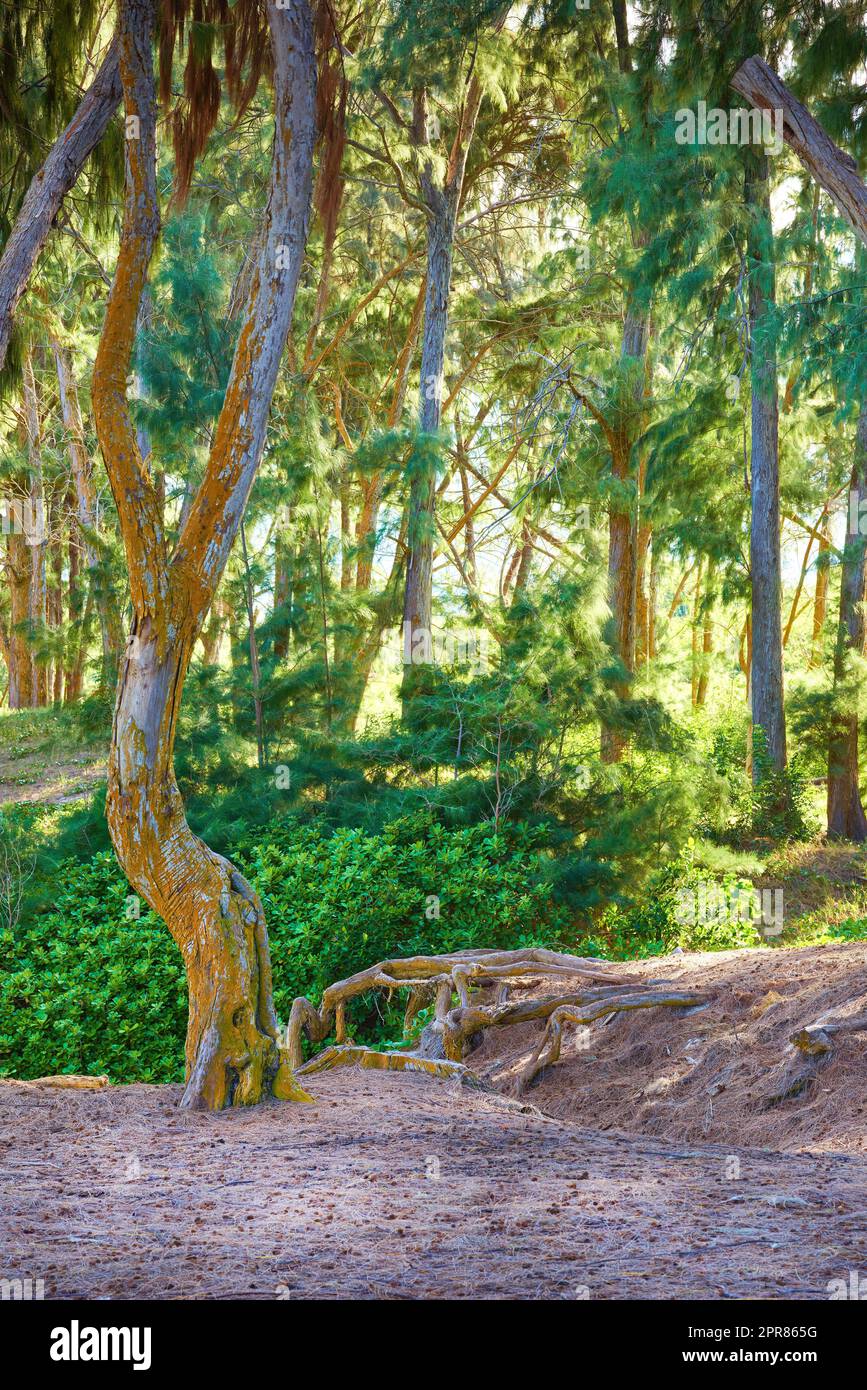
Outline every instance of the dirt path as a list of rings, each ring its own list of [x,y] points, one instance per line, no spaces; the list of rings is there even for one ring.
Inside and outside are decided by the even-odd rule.
[[[0,1086],[0,1277],[44,1278],[46,1298],[423,1298],[828,1298],[828,1281],[867,1273],[867,1159],[840,1154],[784,1155],[589,1132],[488,1095],[418,1076],[344,1072],[317,1076],[316,1107],[272,1106],[217,1115],[183,1114],[175,1109],[180,1089],[131,1086],[84,1094]]]

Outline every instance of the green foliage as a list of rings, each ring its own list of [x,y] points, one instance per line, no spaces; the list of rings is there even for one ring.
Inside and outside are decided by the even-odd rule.
[[[281,823],[241,854],[246,871],[263,898],[272,946],[277,1015],[286,1018],[294,996],[303,993],[317,999],[326,986],[387,957],[465,950],[476,947],[512,948],[528,944],[554,944],[568,937],[569,917],[564,907],[555,905],[543,873],[545,860],[537,834],[520,825],[497,830],[489,823],[448,831],[424,812],[392,822],[375,836],[344,827],[331,834],[319,824]],[[376,1002],[366,998],[350,1010],[365,1036],[377,1024]]]
[[[606,954],[615,960],[666,954],[677,947],[687,950],[720,950],[763,945],[763,939],[750,921],[738,916],[731,906],[738,901],[738,895],[752,892],[752,882],[731,871],[712,876],[699,861],[695,842],[691,838],[679,855],[666,865],[650,880],[637,903],[626,908],[612,907],[601,918],[607,940]]]
[[[57,875],[54,906],[16,928],[0,931],[0,1072],[26,1077],[63,1072],[109,1075],[113,1081],[175,1082],[183,1078],[183,1042],[186,1018],[186,990],[182,960],[163,923],[142,904],[139,920],[126,918],[128,889],[112,852],[102,852],[83,864],[64,864]]]
[[[553,904],[542,870],[544,856],[534,835],[521,826],[497,834],[489,824],[448,832],[424,815],[397,821],[375,837],[347,828],[330,835],[324,826],[282,822],[240,851],[239,860],[262,896],[268,917],[277,1012],[285,1021],[294,996],[304,993],[316,1000],[327,985],[388,956],[459,950],[471,947],[558,943],[568,935],[568,913]],[[187,996],[181,958],[164,924],[131,894],[111,852],[101,852],[84,864],[63,864],[56,879],[65,886],[52,907],[0,934],[0,1072],[24,1077],[66,1071],[108,1074],[113,1081],[173,1082],[182,1079]],[[349,1013],[360,1038],[371,1041],[399,1025],[396,1014],[380,1015],[381,1000],[366,996]],[[141,910],[138,919],[127,917],[129,903]]]

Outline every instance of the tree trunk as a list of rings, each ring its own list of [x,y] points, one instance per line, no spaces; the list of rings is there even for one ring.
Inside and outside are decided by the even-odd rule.
[[[827,610],[827,602],[829,582],[829,567],[827,563],[831,543],[826,524],[820,533],[816,573],[813,620],[811,652],[809,667],[813,670],[822,664],[823,646],[823,633]]]
[[[828,192],[841,214],[862,240],[867,245],[867,187],[859,176],[857,163],[851,156],[838,148],[821,126],[792,94],[768,65],[757,55],[743,62],[730,84],[754,106],[771,111],[781,110],[783,114],[783,138],[812,176]]]
[[[625,494],[633,469],[633,446],[641,426],[632,421],[632,427],[619,430],[611,455],[612,474],[620,493],[613,498],[609,508],[608,584],[609,604],[612,616],[612,645],[629,678],[635,671],[636,636],[636,609],[638,566],[638,526],[635,506],[631,506]],[[637,405],[645,395],[650,316],[629,305],[626,310],[621,345],[621,369],[632,376],[631,393]],[[603,726],[601,737],[601,756],[605,762],[616,762],[622,758],[626,745],[626,738],[617,730]],[[614,687],[621,700],[628,694],[628,679]]]
[[[771,224],[768,159],[766,154],[746,153],[745,199],[750,219],[748,237],[752,407],[750,576],[751,580],[753,653],[751,685],[753,724],[764,731],[768,757],[778,769],[786,766],[786,737],[783,696],[777,370],[775,349],[770,337],[769,317],[775,301],[774,245]],[[753,778],[760,776],[761,766],[756,764]]]
[[[29,540],[31,559],[28,617],[31,665],[31,702],[33,707],[44,707],[48,698],[48,670],[41,647],[44,641],[48,598],[46,568],[47,536],[42,457],[42,424],[32,359],[29,353],[24,362],[23,379],[24,413],[27,436],[28,458],[30,474],[29,497],[31,534]]]
[[[853,692],[849,697],[838,695],[851,707],[839,715],[835,714],[829,748],[827,802],[828,836],[862,842],[867,838],[867,820],[861,801],[859,785],[859,724],[857,702]],[[849,674],[849,656],[863,657],[865,645],[865,619],[863,605],[867,596],[867,536],[848,532],[841,570],[840,610],[834,657],[834,687],[836,695]],[[851,490],[849,515],[860,519],[862,506],[867,507],[867,407],[862,407],[856,432],[855,453],[850,486]]]
[[[408,675],[413,665],[413,657],[427,657],[432,639],[432,573],[435,521],[436,473],[429,453],[430,445],[424,439],[413,461],[409,504],[408,555],[406,568],[403,619],[403,660]],[[427,231],[427,271],[421,365],[420,428],[424,435],[436,435],[440,422],[441,397],[456,208],[442,192],[431,188],[432,212]]]
[[[30,606],[31,556],[27,536],[16,530],[8,536],[6,544],[6,569],[8,577],[10,597],[9,670],[9,683],[8,700],[10,709],[28,708],[32,702],[32,670],[29,644],[26,635]]]
[[[155,0],[121,0],[119,34],[125,110],[137,116],[137,138],[127,139],[125,208],[118,262],[93,373],[94,417],[116,504],[129,568],[134,627],[121,666],[109,767],[107,817],[115,849],[132,885],[165,920],[182,953],[190,986],[184,1106],[217,1109],[227,1104],[255,1103],[269,1090],[283,1099],[298,1093],[278,1046],[266,925],[260,902],[242,876],[190,831],[173,771],[173,749],[181,695],[189,661],[224,570],[262,454],[271,400],[291,320],[306,239],[312,177],[316,79],[312,17],[307,0],[267,0],[274,64],[275,133],[264,234],[205,475],[171,559],[167,555],[159,494],[142,460],[127,400],[127,381],[140,302],[159,227],[156,175],[155,100],[152,57]]]
[[[480,110],[482,88],[474,73],[469,79],[442,189],[434,184],[429,163],[421,181],[427,213],[427,260],[420,385],[420,429],[423,436],[435,435],[439,431],[455,225],[462,194],[466,160]],[[409,504],[408,549],[405,578],[403,625],[404,696],[412,692],[411,672],[418,659],[429,660],[432,641],[432,576],[435,523],[436,476],[427,441],[423,442],[413,462]],[[416,143],[428,144],[426,96],[423,91],[416,93],[414,104],[414,128]]]
[[[69,351],[56,338],[52,343],[64,429],[66,433],[75,487],[79,536],[86,557],[91,587],[99,619],[103,659],[103,682],[110,689],[116,681],[122,643],[121,623],[117,605],[107,588],[100,567],[100,555],[96,539],[97,525],[95,493],[93,487],[91,462],[86,450],[80,404]]]
[[[65,196],[77,181],[86,160],[103,135],[120,101],[121,93],[118,44],[116,39],[111,45],[98,72],[72,120],[53,146],[44,164],[30,185],[0,260],[0,369],[4,363],[12,329],[14,312]]]
[[[713,650],[713,620],[712,593],[715,565],[713,560],[709,559],[704,588],[704,598],[702,618],[702,635],[695,703],[698,708],[705,707],[710,671],[710,660]]]
[[[68,549],[67,619],[70,626],[70,640],[65,673],[64,704],[74,704],[81,696],[83,660],[86,650],[84,614],[82,610],[79,568],[79,548],[73,535],[70,535]]]

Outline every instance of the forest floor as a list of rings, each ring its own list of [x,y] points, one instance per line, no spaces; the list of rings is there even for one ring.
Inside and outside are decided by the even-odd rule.
[[[77,801],[90,795],[106,777],[108,757],[104,741],[95,737],[90,741],[68,724],[63,726],[53,708],[43,710],[23,711],[12,714],[0,712],[0,804],[27,802],[60,805]]]
[[[863,1220],[867,1159],[841,1154],[782,1155],[749,1148],[683,1144],[598,1132],[547,1117],[534,1108],[421,1076],[342,1071],[317,1077],[316,1106],[272,1105],[214,1115],[178,1112],[179,1087],[129,1086],[79,1093],[0,1087],[3,1198],[2,1275],[44,1279],[48,1298],[373,1298],[826,1299],[830,1282],[867,1269],[867,1234]]]
[[[509,1077],[533,1044],[519,1029],[492,1030],[470,1061],[495,1092],[420,1075],[341,1070],[309,1077],[315,1105],[269,1105],[213,1115],[178,1111],[179,1087],[121,1086],[89,1092],[0,1084],[0,1277],[44,1278],[46,1298],[371,1298],[826,1299],[833,1281],[867,1274],[867,1155],[864,1151],[865,1054],[862,1035],[849,1034],[804,1094],[767,1108],[768,1089],[792,1028],[864,990],[867,946],[856,944],[797,951],[743,951],[630,963],[625,972],[686,980],[712,995],[704,1011],[648,1011],[600,1023],[589,1051],[567,1036],[562,1059],[522,1100],[509,1095]]]

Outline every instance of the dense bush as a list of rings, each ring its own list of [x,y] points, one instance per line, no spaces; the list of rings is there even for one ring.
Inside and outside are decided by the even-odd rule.
[[[252,845],[238,846],[238,858],[263,897],[269,923],[277,1013],[285,1021],[293,996],[302,992],[316,999],[327,984],[389,955],[438,952],[483,945],[503,947],[562,940],[568,924],[564,910],[552,906],[542,871],[546,862],[531,833],[518,828],[497,834],[490,825],[448,832],[421,815],[394,823],[374,837],[346,828],[331,835],[316,826],[286,822],[272,827]],[[129,889],[110,851],[61,871],[66,886],[52,908],[0,935],[0,1071],[25,1077],[67,1070],[107,1074],[115,1081],[173,1082],[182,1078],[187,998],[180,955],[162,922],[142,904],[139,919],[129,918]],[[372,1040],[396,1029],[396,1016],[377,1013],[377,1000],[365,999],[351,1013],[358,1035]]]
[[[601,917],[602,937],[598,943],[607,955],[618,960],[664,954],[678,947],[687,950],[718,950],[760,946],[764,940],[751,921],[738,918],[730,909],[738,894],[751,892],[751,882],[732,872],[712,873],[698,861],[695,843],[691,838],[680,854],[661,868],[649,882],[637,903],[624,907],[612,906]]]
[[[345,827],[328,836],[317,826],[284,822],[240,857],[263,899],[271,937],[277,1014],[285,1019],[293,997],[303,992],[317,999],[327,985],[388,956],[437,953],[485,946],[502,948],[557,942],[568,933],[568,917],[563,907],[554,908],[542,871],[546,862],[532,833],[519,826],[497,834],[490,824],[446,831],[424,814],[400,819],[375,836]],[[368,1032],[374,1028],[376,1000],[355,1006],[356,1022]]]
[[[57,878],[65,885],[51,909],[0,933],[0,1072],[24,1077],[67,1071],[109,1075],[112,1080],[164,1082],[182,1080],[186,1003],[186,988],[181,957],[161,920],[143,907],[137,921],[126,916],[128,887],[111,852],[101,852],[85,863],[64,865]]]

